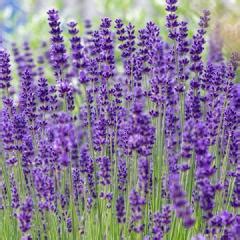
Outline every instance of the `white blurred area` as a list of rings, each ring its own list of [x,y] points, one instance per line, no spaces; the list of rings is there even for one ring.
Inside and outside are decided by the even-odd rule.
[[[33,11],[34,9],[41,12],[45,12],[49,9],[54,7],[55,8],[61,7],[63,11],[66,15],[70,15],[70,13],[75,16],[78,15],[82,18],[93,18],[97,16],[106,14],[106,6],[111,4],[111,6],[115,5],[115,13],[117,14],[122,8],[121,4],[125,5],[127,4],[132,7],[133,5],[136,9],[140,8],[144,8],[147,12],[147,10],[151,9],[151,0],[121,0],[123,1],[115,0],[110,0],[112,1],[106,0],[37,0],[33,1],[29,0],[22,0],[25,9],[29,12]],[[161,0],[162,4],[164,4],[165,0]],[[128,10],[135,11],[132,8]]]
[[[54,7],[57,8],[60,6],[63,11],[70,14],[75,15],[79,15],[83,18],[92,18],[96,16],[106,14],[106,5],[111,5],[111,10],[115,11],[116,14],[124,9],[122,6],[130,6],[125,13],[127,15],[129,11],[134,12],[141,10],[146,11],[146,15],[154,11],[154,6],[159,5],[165,6],[166,0],[0,0],[0,6],[4,5],[5,7],[7,4],[9,9],[13,5],[17,5],[19,9],[27,14],[37,13],[41,14],[49,9]],[[220,4],[224,6],[232,11],[239,11],[240,5],[240,0],[179,0],[178,3],[179,7],[180,5],[188,3],[189,9],[193,6],[197,7],[206,6],[210,9]],[[7,9],[0,9],[3,11]]]
[[[28,32],[32,32],[32,37],[36,39],[48,31],[47,20],[47,11],[52,8],[60,10],[61,22],[66,22],[73,19],[81,23],[85,19],[91,19],[95,23],[99,22],[100,18],[104,16],[107,16],[113,19],[120,18],[132,22],[137,26],[142,26],[147,21],[152,20],[158,23],[163,27],[164,25],[166,0],[0,0],[0,35],[4,35],[7,38],[15,38],[15,36],[26,38],[30,37],[29,36]],[[192,30],[199,20],[199,15],[203,9],[209,9],[212,14],[212,20],[224,23],[222,28],[227,30],[234,25],[234,30],[239,27],[238,23],[240,18],[240,0],[178,0],[179,11],[177,12],[183,17],[193,24]]]
[[[164,9],[167,0],[0,0],[0,17],[1,15],[9,16],[13,10],[30,17],[37,19],[44,16],[49,8],[56,8],[61,10],[61,16],[66,17],[70,17],[82,19],[95,19],[103,16],[118,17],[122,17],[129,20],[138,20],[138,18],[146,18],[151,19],[151,16],[158,14],[156,6],[160,6]],[[190,15],[192,10],[195,12],[200,11],[204,8],[207,8],[214,13],[216,7],[219,8],[219,6],[226,9],[225,13],[240,13],[240,0],[179,0],[177,5],[187,7]]]
[[[132,21],[140,25],[147,21],[151,20],[156,21],[156,19],[164,18],[164,9],[166,4],[166,0],[13,0],[16,1],[20,1],[22,8],[34,23],[45,17],[48,9],[55,8],[61,11],[61,18],[63,21],[73,19],[80,21],[87,19],[95,20],[99,21],[100,17],[107,16],[113,19],[118,18],[124,19],[128,21]],[[222,19],[228,19],[235,16],[235,18],[240,17],[240,0],[178,0],[179,9],[184,8],[182,15],[188,19],[189,15],[192,20],[197,22],[198,17],[202,10],[208,8],[211,12],[213,20]]]
[[[149,20],[152,13],[153,7],[151,2],[156,0],[18,0],[22,2],[23,9],[25,10],[28,15],[32,15],[34,21],[43,16],[50,8],[55,8],[61,11],[61,18],[65,18],[70,19],[71,17],[79,20],[90,19],[95,20],[105,16],[116,18],[118,17],[127,19],[128,20],[137,20],[144,17],[149,16]],[[161,4],[164,6],[166,0],[160,0]],[[31,14],[35,12],[35,15]]]
[[[28,10],[33,11],[32,7],[36,8],[36,10],[40,10],[41,14],[46,13],[47,10],[53,8],[59,8],[61,5],[61,9],[64,15],[69,16],[73,15],[73,17],[77,16],[81,16],[82,19],[88,18],[90,19],[97,15],[99,12],[97,9],[96,4],[96,0],[64,0],[60,1],[52,0],[38,0],[31,6],[28,7],[32,8]]]

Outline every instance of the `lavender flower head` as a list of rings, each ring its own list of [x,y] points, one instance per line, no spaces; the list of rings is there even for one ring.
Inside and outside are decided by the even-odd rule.
[[[8,90],[10,88],[11,84],[10,85],[11,78],[10,61],[10,56],[5,50],[0,48],[0,89],[4,89]]]
[[[20,213],[18,215],[19,226],[22,232],[24,233],[30,230],[32,221],[33,209],[33,201],[31,197],[27,197],[22,205],[21,205],[20,209]]]

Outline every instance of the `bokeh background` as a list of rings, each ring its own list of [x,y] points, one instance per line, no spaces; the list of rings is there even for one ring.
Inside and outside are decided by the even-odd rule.
[[[121,18],[126,21],[132,21],[138,29],[143,26],[148,20],[152,20],[158,23],[162,28],[162,36],[167,35],[164,31],[165,17],[165,0],[0,0],[0,38],[9,41],[21,42],[25,40],[30,41],[32,45],[37,45],[40,40],[46,40],[48,36],[47,14],[47,10],[54,7],[60,11],[63,22],[74,19],[81,23],[86,19],[91,19],[96,26],[102,16],[107,16],[113,19],[117,18]],[[197,24],[199,15],[203,9],[209,9],[212,14],[210,34],[217,22],[221,27],[221,34],[224,40],[224,49],[225,55],[235,51],[240,51],[240,0],[179,0],[179,8],[178,12],[181,17],[188,20],[190,24],[191,34],[193,34]]]

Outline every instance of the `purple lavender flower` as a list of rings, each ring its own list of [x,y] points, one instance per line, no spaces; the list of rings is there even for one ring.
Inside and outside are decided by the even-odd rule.
[[[153,219],[153,224],[154,222],[153,229],[153,239],[155,240],[159,240],[163,239],[164,233],[162,229],[163,227],[161,221],[161,213],[155,213]]]
[[[20,208],[20,211],[18,215],[19,226],[22,232],[24,233],[30,230],[32,221],[33,209],[33,201],[31,197],[27,197],[23,203]]]
[[[213,158],[212,156],[208,151],[209,143],[208,134],[205,126],[203,122],[200,122],[196,124],[195,133],[196,134],[195,139],[194,148],[195,146],[196,160],[197,164],[196,173],[197,183],[199,190],[199,194],[200,200],[199,198],[201,208],[205,211],[206,215],[205,217],[207,218],[211,217],[213,208],[214,208],[214,198],[217,188],[211,183],[210,178],[215,172],[215,168],[212,165]]]
[[[22,239],[20,240],[32,240],[32,239],[31,235],[27,234],[26,234],[20,238]]]
[[[138,233],[142,232],[144,228],[144,224],[141,223],[142,217],[143,219],[142,210],[143,206],[147,203],[146,202],[144,198],[140,196],[138,192],[134,189],[130,192],[129,200],[131,208],[131,217],[130,230],[135,232]]]
[[[82,84],[87,84],[89,81],[89,76],[88,78],[86,71],[82,70],[81,70],[79,74],[79,82]]]
[[[212,212],[214,208],[214,199],[216,191],[215,187],[213,186],[208,178],[204,178],[199,180],[198,181],[197,185],[198,183],[199,193],[199,198],[200,206],[204,212],[204,218],[208,219],[212,217]]]
[[[81,39],[78,35],[79,32],[77,28],[76,29],[77,23],[72,21],[73,22],[69,22],[68,25],[69,29],[68,30],[71,35],[71,40],[70,38],[72,54],[73,75],[78,77],[79,69],[84,66],[83,62],[83,58],[84,56],[82,51],[83,47],[81,43]]]
[[[191,239],[194,240],[206,240],[206,238],[201,234],[199,234],[195,236]]]
[[[24,60],[26,69],[28,69],[30,72],[33,78],[34,78],[35,75],[36,77],[36,73],[35,69],[36,65],[35,65],[31,49],[30,48],[29,44],[26,40],[23,44],[23,48],[24,52],[23,59]]]
[[[180,184],[180,179],[178,174],[173,174],[173,175],[169,177],[169,190],[171,199],[173,202],[174,208],[176,212],[177,217],[181,218],[183,221],[183,223],[186,228],[190,228],[194,225],[195,221],[195,220],[192,216],[192,210],[186,198],[185,193]]]
[[[180,92],[184,92],[185,90],[185,81],[189,79],[189,74],[188,65],[190,61],[189,60],[188,54],[189,50],[189,46],[190,44],[188,38],[187,40],[188,35],[188,31],[187,22],[182,21],[182,22],[179,23],[179,34],[177,39],[178,43],[178,47],[177,48],[179,56],[178,71],[179,69],[178,76],[178,77],[180,81],[179,85],[177,86],[177,90]]]
[[[231,228],[230,233],[231,231],[232,236],[236,239],[238,238],[240,231],[240,216],[238,215],[236,215],[235,220],[235,222]]]
[[[119,47],[117,48],[119,48],[121,52],[121,56],[122,58],[126,58],[128,54],[128,52],[126,50],[128,46],[127,47],[126,41],[127,37],[126,36],[126,32],[125,27],[122,20],[120,19],[116,19],[115,22],[116,26],[115,24],[116,33],[118,37],[118,39],[120,43]]]
[[[55,73],[58,79],[58,80],[62,81],[63,79],[63,71],[67,64],[67,60],[66,51],[63,38],[62,35],[62,31],[60,28],[60,24],[58,12],[54,9],[47,11],[49,18],[48,18],[50,29],[51,27],[50,35],[51,33],[51,61],[55,70]]]
[[[182,157],[189,159],[191,158],[192,154],[193,147],[192,144],[194,141],[195,140],[193,130],[194,132],[194,121],[191,119],[190,119],[185,123],[184,130],[182,136],[183,136],[182,145],[181,153]]]
[[[44,113],[49,111],[50,110],[49,101],[49,87],[47,79],[43,77],[40,77],[38,81],[38,88],[37,92],[38,94],[38,98],[41,104],[40,103],[39,110],[42,111],[44,115]]]
[[[125,223],[126,221],[126,216],[125,216],[126,214],[125,209],[124,200],[123,196],[120,196],[116,201],[116,214],[118,223]]]
[[[95,123],[95,124],[93,128],[93,140],[94,148],[95,150],[100,152],[103,146],[106,144],[107,140],[107,132],[106,134],[107,126],[107,121],[105,117],[102,113],[99,117],[99,118]]]
[[[240,206],[240,167],[238,166],[236,173],[236,175],[234,187],[232,198],[231,205],[235,208],[239,208]]]
[[[211,235],[215,237],[218,235],[222,236],[221,237],[221,239],[235,239],[235,237],[231,232],[231,228],[233,225],[235,221],[235,216],[231,213],[227,211],[223,211],[213,216],[210,220],[210,229]]]
[[[17,70],[19,77],[21,77],[26,68],[26,65],[24,60],[24,56],[20,53],[19,49],[16,44],[17,43],[13,43],[12,45],[12,49],[14,57],[14,60],[17,66]]]
[[[93,34],[92,27],[92,23],[90,19],[86,19],[84,22],[85,32],[87,37],[85,37],[85,42],[89,43],[93,42],[91,40],[92,32]]]
[[[75,134],[74,132],[75,128],[72,122],[72,119],[70,115],[65,113],[59,113],[53,124],[50,128],[53,134],[54,139],[53,140],[53,145],[54,149],[58,155],[58,160],[60,165],[64,167],[67,167],[70,163],[70,157],[69,155],[72,149],[72,148],[75,144]]]
[[[16,183],[13,175],[12,174],[10,178],[11,184],[11,192],[12,196],[11,201],[12,199],[11,207],[15,209],[19,208],[20,204],[20,200],[18,191]]]
[[[45,210],[50,210],[52,207],[54,199],[54,183],[52,178],[47,175],[44,171],[39,168],[33,170],[34,186],[36,190],[40,200],[39,202],[39,206],[42,211]]]
[[[144,107],[142,94],[139,88],[136,92],[136,99],[133,106],[131,114],[129,117],[129,119],[121,124],[118,132],[119,136],[118,138],[120,146],[122,146],[126,153],[130,153],[135,150],[142,156],[146,156],[150,155],[153,145],[155,137],[154,127],[151,124],[149,116],[142,111]]]
[[[82,174],[86,174],[87,178],[87,182],[89,189],[90,192],[93,197],[96,197],[95,187],[96,183],[95,174],[96,169],[94,167],[94,163],[92,157],[90,156],[88,147],[85,144],[82,148],[80,152],[80,171]]]
[[[200,17],[199,27],[197,34],[193,36],[193,41],[190,53],[191,55],[191,60],[193,63],[191,67],[191,70],[195,72],[201,72],[202,70],[201,53],[202,53],[204,49],[203,46],[205,42],[204,36],[206,33],[206,28],[208,27],[210,12],[206,10],[203,11],[203,16]],[[193,82],[192,85],[194,88],[197,83]]]
[[[10,61],[10,56],[5,50],[1,49],[0,50],[0,89],[6,89],[7,92],[11,85],[10,83],[11,79]]]
[[[20,114],[15,114],[13,119],[14,135],[15,139],[18,144],[16,144],[16,149],[20,151],[21,151],[22,147],[22,141],[26,133],[27,128],[27,124],[26,119],[24,115],[25,114],[18,113]]]
[[[98,172],[100,179],[100,183],[103,185],[109,185],[111,182],[111,163],[109,158],[107,157],[101,157],[96,160],[99,164],[99,174]]]
[[[22,142],[22,166],[23,172],[25,175],[26,180],[29,176],[27,176],[31,171],[31,169],[34,163],[34,148],[33,137],[31,135],[27,134],[26,134],[23,139]],[[40,146],[39,147],[40,149]]]
[[[119,45],[121,46],[122,55],[123,59],[124,71],[128,78],[125,79],[125,83],[129,86],[133,85],[133,84],[129,78],[133,72],[134,67],[133,62],[133,56],[136,49],[135,44],[135,26],[130,23],[126,26],[125,33],[125,38],[126,38],[123,44]]]
[[[80,197],[82,197],[82,195],[84,191],[84,181],[82,177],[81,178],[79,169],[75,169],[75,167],[72,172],[73,184],[73,189],[75,201],[77,202]]]
[[[138,183],[140,191],[145,195],[148,193],[149,189],[150,175],[150,170],[149,172],[150,167],[149,164],[150,166],[148,159],[144,157],[141,157],[138,161]]]
[[[178,24],[179,26],[178,20],[177,22],[178,17],[175,13],[177,9],[176,2],[177,4],[177,0],[166,0],[167,5],[166,7],[166,11],[169,12],[166,19],[167,19],[166,27],[167,27],[169,31],[169,35],[168,35],[170,39],[176,39],[178,35],[177,30]]]
[[[29,121],[34,121],[36,117],[36,107],[35,94],[33,84],[33,77],[29,69],[26,69],[23,74],[22,76],[21,87],[20,97],[19,101],[20,109],[25,113],[28,118]]]
[[[13,121],[13,116],[10,116],[15,113],[15,110],[12,99],[8,98],[4,98],[3,101],[3,108],[0,114],[0,121],[1,119],[0,126],[1,126],[0,130],[3,147],[4,151],[5,149],[6,158],[13,159],[14,159],[11,153],[15,150],[15,144],[14,139],[15,141],[14,135],[15,131]],[[13,163],[17,161],[16,160],[14,161],[9,161]]]
[[[203,63],[201,59],[201,55],[204,49],[204,47],[205,41],[204,36],[206,33],[206,29],[208,26],[210,12],[206,10],[203,11],[203,16],[200,17],[199,28],[196,35],[193,36],[193,41],[190,52],[191,60],[192,63],[190,67],[191,71],[195,73],[195,75],[191,81],[190,83],[191,89],[189,94],[190,94],[191,110],[191,116],[196,119],[198,119],[201,115],[201,108],[199,86],[200,88],[200,74],[202,74],[203,68]]]
[[[92,35],[92,39],[91,39],[93,43],[93,44],[90,49],[92,57],[93,56],[94,56],[96,61],[99,62],[100,60],[101,44],[100,38],[100,34],[99,30],[97,30],[93,32]]]
[[[119,158],[118,165],[118,189],[122,191],[126,191],[127,179],[127,175],[128,173],[126,164],[126,160],[120,159]]]
[[[89,150],[87,145],[83,145],[80,151],[80,170],[82,173],[86,173],[87,171],[87,167],[89,160],[90,156],[89,154]]]
[[[223,60],[222,47],[223,49],[223,40],[221,34],[221,27],[220,23],[217,23],[213,32],[210,37],[209,44],[208,61],[208,62],[213,63],[221,63]]]
[[[112,34],[110,30],[111,24],[111,20],[108,18],[103,18],[100,27],[100,39],[101,49],[100,56],[100,60],[102,64],[101,69],[101,75],[104,81],[107,81],[109,78],[114,76],[115,67],[114,64],[115,62],[114,57],[114,53],[113,38]]]
[[[135,47],[135,37],[134,32],[135,34],[135,29],[134,24],[133,26],[130,22],[126,27],[127,37],[126,44],[128,47],[128,53],[126,57],[130,57],[134,52],[136,50]]]
[[[162,212],[158,212],[154,213],[153,218],[153,231],[152,229],[153,235],[153,240],[159,240],[163,239],[164,235],[170,230],[171,217],[170,212],[171,214],[171,210],[169,205],[165,205],[167,206],[164,206]]]
[[[67,228],[68,232],[72,232],[72,220],[69,216],[69,219],[68,217],[66,222],[67,224]]]

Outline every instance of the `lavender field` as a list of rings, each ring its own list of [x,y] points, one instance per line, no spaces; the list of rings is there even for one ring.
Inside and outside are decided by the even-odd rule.
[[[182,4],[176,0],[166,0],[165,5],[166,16],[164,30],[151,21],[140,28],[121,19],[101,18],[97,27],[89,19],[82,23],[64,21],[57,9],[49,9],[45,17],[45,25],[49,33],[41,37],[42,41],[37,48],[33,48],[29,42],[0,44],[0,197],[0,240],[182,240],[240,240],[240,86],[238,77],[239,53],[233,51],[230,57],[224,54],[220,24],[210,25],[211,13],[207,10],[202,11],[197,28],[190,29],[190,24],[178,12]]]

